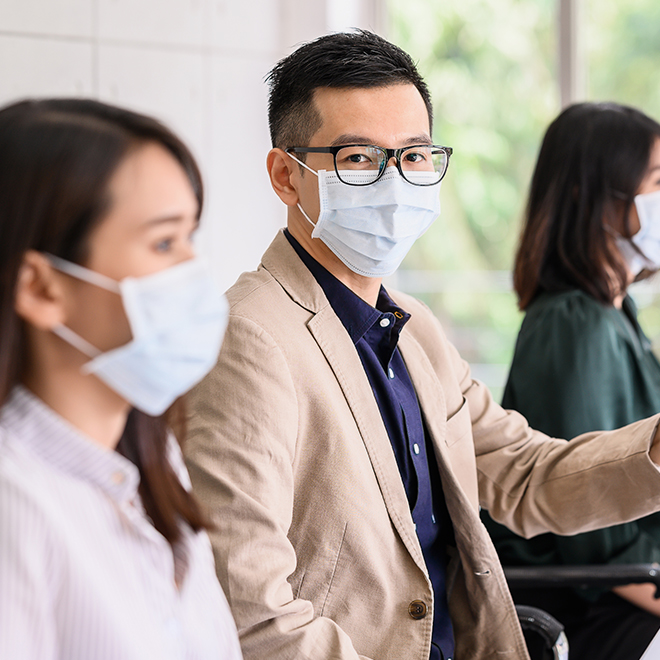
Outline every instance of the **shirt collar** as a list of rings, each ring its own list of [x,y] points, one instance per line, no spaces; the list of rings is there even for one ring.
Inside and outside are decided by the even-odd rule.
[[[357,343],[375,323],[387,316],[391,323],[391,329],[399,333],[411,316],[396,304],[381,285],[375,309],[352,291],[310,255],[289,232],[286,228],[284,234],[296,252],[323,290],[330,304],[346,329],[353,342]]]
[[[92,483],[101,489],[111,498],[119,502],[134,499],[139,483],[139,473],[135,465],[115,451],[102,447],[79,431],[24,387],[16,386],[0,412],[0,427],[13,436],[35,456],[57,470],[73,478]]]

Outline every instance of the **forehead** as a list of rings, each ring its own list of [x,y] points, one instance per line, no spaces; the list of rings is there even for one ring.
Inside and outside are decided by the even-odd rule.
[[[372,88],[319,88],[315,90],[313,100],[322,122],[320,129],[316,132],[310,141],[310,146],[326,146],[334,144],[337,139],[343,136],[352,136],[362,139],[353,141],[366,142],[389,148],[396,148],[410,142],[411,137],[425,137],[425,141],[430,140],[430,130],[428,112],[421,95],[413,84],[398,84],[389,86]]]
[[[650,153],[649,164],[649,168],[656,168],[660,167],[660,137],[656,136]]]
[[[650,151],[648,165],[642,183],[652,178],[657,180],[660,169],[660,137],[656,137]]]
[[[177,202],[194,195],[191,184],[182,166],[166,148],[155,142],[148,142],[130,151],[116,169],[109,182],[109,189],[115,206],[122,204],[131,204],[147,209],[153,206],[165,206]]]
[[[660,138],[656,137],[650,152],[648,166],[644,175],[635,194],[642,194],[657,191],[660,187]]]

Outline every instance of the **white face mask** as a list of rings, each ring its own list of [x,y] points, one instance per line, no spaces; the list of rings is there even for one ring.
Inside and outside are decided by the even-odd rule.
[[[376,183],[365,186],[351,186],[340,181],[335,172],[321,170],[316,172],[292,156],[299,163],[318,177],[320,212],[315,224],[298,203],[298,208],[314,227],[312,237],[321,239],[338,258],[355,273],[370,277],[382,277],[394,273],[414,243],[431,225],[440,213],[439,185],[417,186],[406,182],[395,167],[388,167],[383,175]],[[407,173],[405,174],[422,182],[430,182],[438,178],[434,172]],[[359,182],[363,175],[358,171],[342,171],[342,179]]]
[[[660,267],[660,191],[635,196],[634,200],[640,223],[640,229],[630,240],[641,251],[642,255],[638,254],[634,249],[629,246],[629,251],[635,253],[637,259],[631,256],[631,261],[627,260],[626,253],[622,251],[630,266],[633,260],[637,273],[631,268],[636,275],[644,268],[657,271]]]
[[[632,242],[632,240],[621,236],[616,236],[616,245],[628,268],[634,278],[645,269],[651,270],[655,269],[652,263],[636,249]]]
[[[224,296],[216,289],[209,270],[200,258],[191,259],[151,275],[136,278],[128,277],[118,282],[96,272],[54,256],[46,255],[55,268],[79,279],[120,294],[132,333],[132,339],[127,344],[103,353],[66,326],[61,325],[53,329],[54,333],[92,359],[82,367],[82,373],[95,375],[137,409],[154,416],[162,414],[175,400],[203,378],[215,364],[228,320],[228,305]]]

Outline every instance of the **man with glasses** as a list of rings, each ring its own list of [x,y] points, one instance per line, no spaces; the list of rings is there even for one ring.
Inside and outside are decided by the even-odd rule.
[[[440,186],[453,150],[432,143],[430,94],[408,54],[368,31],[324,36],[288,55],[271,71],[269,117],[273,147],[266,160],[273,188],[288,208],[287,228],[276,236],[257,271],[244,274],[230,290],[231,318],[217,369],[193,392],[187,452],[194,488],[207,505],[216,527],[211,533],[220,578],[237,622],[245,659],[361,660],[527,658],[524,642],[497,556],[479,518],[479,503],[519,533],[530,535],[546,531],[569,533],[617,522],[660,508],[660,476],[648,453],[658,420],[647,420],[626,431],[589,436],[567,444],[531,431],[521,416],[501,410],[469,371],[427,308],[411,297],[384,289],[381,278],[395,271],[410,247],[438,216]],[[613,492],[608,486],[622,481],[622,465],[637,494]]]

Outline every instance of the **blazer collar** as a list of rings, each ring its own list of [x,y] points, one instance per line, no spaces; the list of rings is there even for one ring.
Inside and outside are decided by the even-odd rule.
[[[299,305],[311,312],[316,313],[330,305],[323,291],[284,235],[283,230],[280,230],[262,257],[262,265],[279,283],[291,298]]]

